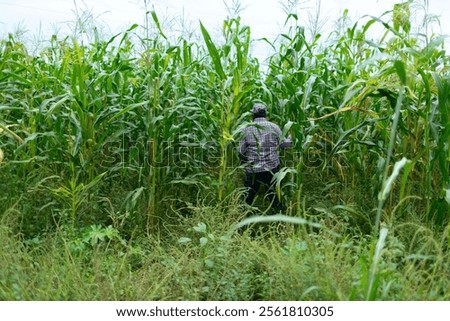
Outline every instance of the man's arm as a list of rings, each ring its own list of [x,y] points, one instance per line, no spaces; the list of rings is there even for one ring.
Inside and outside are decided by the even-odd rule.
[[[292,140],[291,135],[287,135],[289,136],[281,140],[280,144],[280,148],[284,149],[289,148],[292,146]]]
[[[283,149],[290,148],[292,145],[292,140],[291,135],[287,135],[289,136],[285,138],[282,137],[282,132],[279,126],[275,125],[275,132],[278,137],[279,145],[280,148]]]

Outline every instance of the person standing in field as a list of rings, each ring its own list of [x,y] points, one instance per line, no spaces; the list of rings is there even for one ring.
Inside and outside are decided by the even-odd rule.
[[[253,123],[244,129],[239,145],[239,157],[241,161],[245,163],[246,170],[245,174],[244,185],[246,189],[246,195],[245,200],[247,204],[251,205],[261,185],[267,189],[267,195],[272,204],[272,211],[276,213],[284,209],[282,204],[276,193],[273,178],[280,168],[279,148],[283,149],[291,147],[292,144],[290,134],[287,138],[283,139],[280,127],[276,124],[267,120],[267,108],[264,103],[254,103],[251,113],[253,114]]]

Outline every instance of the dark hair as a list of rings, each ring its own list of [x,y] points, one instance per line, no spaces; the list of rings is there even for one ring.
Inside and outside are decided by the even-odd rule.
[[[260,110],[262,111],[258,111],[258,112],[253,114],[253,118],[267,117],[266,116],[266,111],[264,110]]]

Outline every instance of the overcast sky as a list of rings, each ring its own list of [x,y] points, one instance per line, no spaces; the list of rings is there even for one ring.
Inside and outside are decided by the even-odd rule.
[[[105,31],[112,33],[123,31],[133,23],[142,24],[145,14],[144,6],[145,0],[6,0],[0,0],[0,35],[3,36],[20,28],[28,30],[27,34],[39,34],[47,40],[49,35],[57,31],[61,33],[67,32],[70,25],[75,19],[75,11],[77,6],[79,12],[87,9],[92,12],[96,22],[105,27]],[[178,23],[172,24],[172,28],[178,28],[184,32],[197,28],[199,19],[212,33],[219,28],[221,23],[227,16],[226,7],[223,0],[147,0],[148,7],[155,9],[162,21],[168,24],[171,19],[176,18]],[[288,0],[239,0],[243,8],[241,16],[245,24],[251,27],[253,39],[265,37],[271,39],[281,31],[286,17],[280,3],[288,3]],[[322,31],[327,35],[344,9],[348,9],[350,17],[356,19],[366,14],[377,16],[386,11],[392,9],[394,4],[402,1],[390,0],[322,0],[320,18],[324,25]],[[448,0],[418,0],[417,4],[429,3],[429,12],[440,17],[441,30],[436,26],[435,32],[450,35],[450,12]],[[299,0],[298,14],[305,24],[310,20],[309,16],[313,13],[319,0]],[[180,17],[184,17],[184,28],[180,28]],[[225,0],[230,5],[234,0]]]

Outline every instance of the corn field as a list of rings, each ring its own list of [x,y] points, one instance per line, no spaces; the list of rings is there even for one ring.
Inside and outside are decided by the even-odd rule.
[[[53,37],[34,54],[14,34],[0,40],[0,239],[6,244],[0,258],[12,265],[0,268],[0,299],[45,299],[53,292],[56,299],[74,299],[86,297],[57,286],[53,290],[36,280],[15,278],[13,266],[31,259],[34,247],[56,254],[58,246],[67,247],[80,265],[71,260],[67,282],[81,282],[86,252],[94,253],[90,283],[103,282],[100,253],[127,253],[115,267],[118,276],[115,283],[102,284],[102,290],[89,299],[187,299],[226,299],[448,299],[450,228],[450,56],[445,52],[444,37],[430,32],[427,25],[416,33],[410,23],[410,3],[405,2],[384,15],[354,22],[331,34],[310,36],[294,15],[287,15],[287,31],[270,44],[274,49],[265,66],[252,55],[252,31],[236,16],[223,22],[221,37],[215,39],[200,22],[200,41],[167,36],[155,12],[148,12],[146,29],[138,25],[105,40],[94,27],[88,41],[79,37]],[[237,247],[227,230],[251,214],[257,216],[251,223],[266,222],[264,197],[260,195],[254,208],[247,208],[242,200],[244,171],[236,153],[241,131],[251,121],[249,111],[254,100],[268,103],[269,117],[293,137],[293,148],[282,153],[282,167],[276,178],[277,190],[287,210],[274,220],[283,226],[283,231],[266,237],[282,244],[275,249],[273,243],[245,238],[244,244],[250,251],[241,275],[223,274],[218,265],[245,264],[238,258],[224,261]],[[140,281],[144,292],[119,292],[116,287],[138,282],[140,273],[156,261],[181,279],[164,283],[168,276],[154,276],[161,281],[145,293],[146,281]],[[316,257],[306,257],[304,247],[322,253],[328,274],[322,281],[297,279],[305,268],[299,266],[299,256],[317,265]],[[206,271],[201,282],[190,279],[195,270],[188,255],[204,257],[198,265]],[[219,274],[231,285],[239,278],[242,286],[219,292]],[[270,257],[278,271],[268,269],[257,257]],[[384,31],[377,40],[368,36],[375,25]],[[38,290],[31,295],[16,289],[31,285]],[[284,254],[292,253],[284,263],[296,265],[294,270],[282,265]],[[9,257],[6,248],[16,248],[15,253],[22,259]],[[160,244],[176,240],[169,249]],[[293,283],[300,288],[286,290]],[[43,258],[42,269],[50,263]],[[50,241],[51,235],[62,238]],[[175,287],[180,293],[170,294]]]

